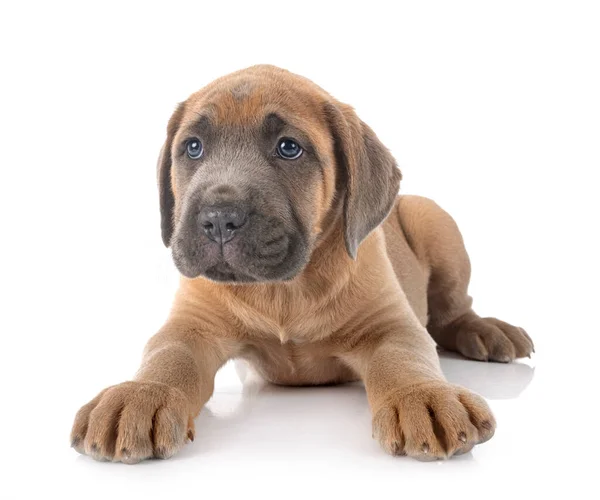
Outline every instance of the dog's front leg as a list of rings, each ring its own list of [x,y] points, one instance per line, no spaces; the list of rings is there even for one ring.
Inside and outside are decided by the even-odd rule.
[[[373,434],[387,452],[397,455],[408,455],[421,460],[435,460],[467,452],[475,445],[491,438],[495,428],[494,418],[486,402],[479,396],[464,388],[448,383],[442,374],[434,344],[424,327],[411,318],[386,321],[385,325],[374,325],[341,357],[363,378],[373,417]]]
[[[152,457],[167,458],[176,453],[187,441],[194,438],[194,418],[212,395],[216,371],[235,353],[236,345],[232,341],[220,340],[214,336],[205,334],[195,326],[171,319],[148,343],[144,353],[142,364],[134,380],[107,388],[78,411],[71,435],[72,445],[78,451],[99,460],[109,460],[133,463]]]

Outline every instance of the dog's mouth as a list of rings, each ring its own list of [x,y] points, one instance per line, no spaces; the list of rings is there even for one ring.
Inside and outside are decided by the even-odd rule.
[[[203,274],[205,277],[213,281],[229,283],[244,282],[251,281],[251,277],[243,276],[239,273],[236,274],[229,265],[225,262],[214,266],[205,270]]]
[[[254,221],[238,231],[234,238],[225,242],[214,242],[201,231],[189,232],[183,226],[172,241],[173,258],[176,266],[182,275],[192,279],[202,276],[213,281],[227,283],[254,283],[291,280],[303,268],[308,259],[307,246],[299,234],[285,231],[281,224],[275,224],[271,218],[268,224],[260,224],[260,221]]]

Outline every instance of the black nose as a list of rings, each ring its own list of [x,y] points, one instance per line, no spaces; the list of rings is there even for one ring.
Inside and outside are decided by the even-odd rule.
[[[247,215],[245,210],[236,205],[219,205],[205,207],[200,210],[198,217],[199,223],[208,237],[219,244],[223,244],[231,240],[235,235],[236,230],[240,228],[245,224]]]

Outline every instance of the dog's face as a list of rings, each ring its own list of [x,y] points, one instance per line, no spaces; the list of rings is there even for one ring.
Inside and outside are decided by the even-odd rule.
[[[166,142],[159,158],[159,183],[161,202],[163,241],[172,247],[174,261],[180,272],[190,278],[201,276],[217,281],[242,283],[290,280],[303,269],[325,230],[335,224],[342,224],[347,251],[354,258],[360,241],[385,218],[397,193],[400,176],[393,159],[369,128],[360,121],[349,107],[337,102],[317,86],[305,79],[271,66],[256,66],[219,79],[192,96],[178,107],[169,123]]]

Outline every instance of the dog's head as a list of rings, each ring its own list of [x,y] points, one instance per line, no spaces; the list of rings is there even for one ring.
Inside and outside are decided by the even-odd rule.
[[[169,121],[166,140],[158,160],[158,172],[163,242],[171,246],[176,266],[183,275],[191,278],[201,276],[224,282],[262,282],[292,279],[308,262],[323,233],[336,224],[341,225],[348,254],[354,259],[360,243],[388,214],[399,188],[400,174],[391,155],[368,126],[359,120],[352,108],[337,101],[309,80],[272,66],[255,66],[218,79],[180,104]]]

